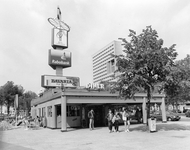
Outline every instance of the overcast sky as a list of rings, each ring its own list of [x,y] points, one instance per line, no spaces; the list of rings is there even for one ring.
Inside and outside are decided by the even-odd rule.
[[[41,75],[55,75],[55,71],[48,64],[48,51],[51,47],[51,30],[52,26],[48,23],[47,19],[51,17],[55,18],[57,13],[57,6],[60,7],[62,14],[62,20],[68,24],[71,28],[69,35],[69,46],[68,50],[72,52],[72,67],[63,70],[63,75],[80,77],[81,85],[85,85],[88,83],[92,82],[92,61],[91,56],[97,51],[114,40],[117,40],[121,37],[127,37],[129,33],[129,29],[134,29],[139,35],[145,27],[152,24],[152,28],[157,30],[159,37],[164,40],[164,46],[170,47],[173,44],[177,44],[176,49],[179,55],[178,55],[177,59],[181,59],[190,53],[190,0],[103,0],[0,0],[0,82],[0,86],[4,85],[7,81],[13,81],[15,84],[23,86],[26,91],[30,90],[36,92],[40,90],[41,86]]]

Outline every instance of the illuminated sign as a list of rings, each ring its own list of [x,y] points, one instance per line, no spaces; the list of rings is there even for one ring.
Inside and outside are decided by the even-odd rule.
[[[54,69],[57,67],[55,66],[60,66],[64,68],[71,67],[71,52],[63,50],[64,51],[60,50],[51,50],[50,48],[49,53],[49,65]]]
[[[44,87],[61,87],[63,85],[65,87],[72,87],[70,88],[80,86],[80,81],[79,77],[75,77],[61,76],[44,75],[43,75],[41,77],[41,86]]]
[[[86,89],[91,90],[104,90],[105,88],[104,89],[104,84],[90,83],[86,85]]]
[[[54,28],[52,30],[52,47],[54,48],[58,47],[63,48],[63,49],[68,48],[68,32],[66,30]]]

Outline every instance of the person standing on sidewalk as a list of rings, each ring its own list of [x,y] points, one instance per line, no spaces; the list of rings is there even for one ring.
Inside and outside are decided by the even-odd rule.
[[[88,112],[89,124],[89,129],[92,130],[94,129],[94,114],[95,116],[93,109],[92,109]]]
[[[113,114],[111,110],[110,109],[106,117],[108,121],[108,126],[110,134],[112,131],[113,122],[112,124]]]
[[[119,112],[116,111],[114,116],[112,120],[113,123],[114,121],[115,131],[115,132],[119,133],[119,120],[121,119],[119,115]]]
[[[126,133],[127,131],[127,113],[125,108],[123,108],[122,117],[122,119],[124,123],[124,128],[126,129],[124,129]]]
[[[142,109],[139,107],[137,107],[136,114],[138,122],[139,123],[143,122],[142,121]]]
[[[130,110],[126,111],[126,119],[127,127],[126,132],[131,132],[129,131],[130,125],[130,111],[128,111]]]

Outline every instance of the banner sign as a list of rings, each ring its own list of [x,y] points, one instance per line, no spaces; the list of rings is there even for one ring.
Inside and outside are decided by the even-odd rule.
[[[71,52],[63,50],[54,50],[50,49],[49,52],[49,65],[54,69],[57,67],[55,66],[60,66],[64,68],[71,67]]]
[[[44,87],[62,87],[60,86],[69,87],[76,87],[80,86],[80,81],[79,77],[75,77],[61,76],[46,75],[42,75],[41,78],[41,86]]]
[[[52,31],[52,47],[55,48],[57,47],[65,49],[66,48],[68,48],[68,31],[61,29],[53,28]]]

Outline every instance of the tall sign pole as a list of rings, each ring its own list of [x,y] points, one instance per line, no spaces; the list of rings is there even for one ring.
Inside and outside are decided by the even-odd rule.
[[[62,17],[60,8],[58,6],[57,9],[57,18],[48,18],[49,23],[53,26],[52,31],[52,40],[51,44],[53,48],[49,50],[49,64],[55,71],[56,69],[56,75],[58,76],[62,76],[63,74],[63,69],[69,67],[71,67],[71,52],[70,52],[67,50],[66,50],[68,47],[68,32],[70,31],[70,27],[64,22],[62,21]]]
[[[62,77],[63,75],[63,69],[69,67],[71,67],[71,52],[65,49],[69,48],[68,47],[68,32],[70,31],[70,27],[64,22],[62,20],[61,11],[59,7],[57,9],[57,18],[48,18],[49,23],[53,26],[52,31],[52,40],[51,45],[53,49],[50,49],[49,52],[49,64],[55,71],[56,69],[56,76]],[[62,88],[61,103],[61,131],[67,131],[67,119],[66,112],[67,100],[63,93],[64,91],[64,86],[62,83],[60,86],[61,90]]]

